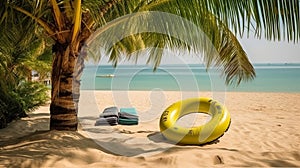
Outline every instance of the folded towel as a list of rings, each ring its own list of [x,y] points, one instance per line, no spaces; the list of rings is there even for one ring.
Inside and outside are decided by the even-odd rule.
[[[113,117],[117,117],[118,119],[118,108],[116,107],[107,107],[109,108],[105,108],[103,112],[101,113],[99,117],[102,118]]]
[[[119,112],[119,118],[128,119],[138,119],[138,116],[136,115],[125,112]]]
[[[121,108],[119,114],[119,116],[118,123],[124,125],[137,125],[139,120],[137,113],[135,109],[136,108]]]
[[[140,122],[136,119],[125,119],[119,118],[118,121],[119,124],[122,125],[138,125],[138,122]]]
[[[118,108],[116,107],[107,107],[109,108],[105,108],[103,112],[101,113],[99,117],[100,117],[100,118],[96,120],[95,126],[102,125],[117,125],[118,123]]]
[[[116,117],[107,117],[105,118],[100,118],[96,120],[95,126],[102,125],[117,125],[118,123],[118,118]]]

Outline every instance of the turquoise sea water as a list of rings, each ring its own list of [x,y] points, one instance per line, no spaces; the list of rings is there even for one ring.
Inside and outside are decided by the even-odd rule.
[[[204,65],[194,65],[161,65],[157,70],[153,72],[153,68],[150,66],[138,65],[121,65],[115,68],[109,65],[91,66],[86,66],[82,80],[82,84],[81,89],[110,90],[164,90],[187,91],[215,91],[219,90],[224,91],[235,91],[258,92],[300,92],[300,64],[254,64],[256,73],[256,77],[253,81],[243,82],[237,87],[229,86],[225,86],[225,80],[221,76],[219,72],[214,69],[212,69],[207,72]]]

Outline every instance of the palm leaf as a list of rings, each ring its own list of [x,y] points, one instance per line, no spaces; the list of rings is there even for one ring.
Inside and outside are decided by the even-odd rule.
[[[60,31],[62,30],[64,26],[63,19],[60,9],[58,5],[58,2],[55,0],[50,0],[51,5],[53,9],[53,13],[55,18],[56,24],[58,28],[59,32]]]
[[[73,27],[72,42],[73,42],[79,33],[81,25],[81,0],[75,0],[74,3],[74,22],[73,20],[74,25]]]
[[[135,13],[135,16],[139,16],[138,12],[158,11],[167,12],[184,18],[193,23],[206,34],[207,39],[201,37],[200,43],[191,30],[194,29],[179,22],[175,23],[163,23],[164,31],[170,32],[175,37],[165,36],[158,36],[156,42],[150,42],[150,39],[146,39],[144,34],[134,33],[138,29],[133,26],[125,26],[128,30],[129,34],[121,38],[114,37],[119,30],[109,31],[113,34],[106,36],[99,46],[111,46],[106,48],[111,55],[111,60],[119,60],[112,57],[120,57],[123,53],[116,51],[123,45],[124,52],[124,44],[120,43],[127,43],[125,47],[129,52],[140,47],[129,47],[128,42],[132,42],[140,36],[142,37],[139,43],[143,44],[147,47],[168,47],[175,48],[181,46],[189,51],[196,51],[201,53],[205,56],[208,67],[211,65],[217,65],[224,68],[226,74],[227,84],[234,80],[238,83],[242,80],[252,78],[255,76],[253,68],[247,58],[247,56],[234,36],[238,34],[242,36],[247,32],[248,36],[250,31],[254,31],[257,38],[264,37],[269,40],[279,40],[286,39],[289,41],[298,42],[300,35],[300,23],[299,0],[268,0],[264,1],[250,0],[234,0],[230,1],[216,0],[205,1],[201,0],[133,0],[129,1],[121,0],[88,0],[82,1],[81,9],[74,13],[74,1],[62,0],[57,3],[56,9],[60,10],[65,19],[64,22],[69,23],[70,18],[77,18],[82,17],[82,23],[76,23],[74,32],[70,39],[74,39],[76,35],[83,36],[80,40],[86,40],[89,35],[98,28],[103,32],[117,25],[127,19],[121,17]],[[29,16],[39,23],[53,39],[63,43],[57,34],[65,32],[72,31],[73,27],[70,27],[60,32],[57,26],[49,5],[47,1],[31,0],[26,0],[22,1],[2,1],[0,5],[5,7],[0,9],[1,18],[0,21],[3,22],[8,18],[12,18],[8,11],[17,10]],[[158,18],[153,18],[145,15],[142,23],[147,30],[152,29],[156,26],[151,24],[151,20],[161,22]],[[191,32],[191,34],[176,32],[171,26],[175,24],[185,27],[181,30],[185,30]],[[150,62],[157,60],[154,64],[158,67],[160,58],[158,55],[154,55]],[[213,50],[208,43],[212,43],[219,55],[219,56],[212,55]],[[187,41],[181,42],[179,37],[183,37]],[[113,20],[116,20],[115,25],[109,23]],[[82,11],[80,17],[76,12]],[[131,21],[127,24],[137,24]],[[159,52],[153,52],[152,53],[159,54]],[[238,78],[231,78],[235,76]]]
[[[100,39],[95,40],[103,44],[98,43],[94,46],[102,46],[107,49],[111,60],[115,66],[120,59],[122,54],[131,57],[131,53],[148,48],[150,54],[148,61],[153,63],[155,68],[159,65],[162,55],[162,48],[169,48],[174,49],[182,48],[200,53],[204,56],[208,66],[213,65],[220,66],[224,68],[226,79],[226,83],[234,83],[235,79],[237,84],[238,84],[243,80],[254,78],[255,74],[254,70],[241,46],[231,31],[219,20],[213,15],[207,11],[203,11],[202,15],[197,9],[191,9],[187,11],[183,10],[181,11],[174,11],[168,11],[169,13],[173,12],[177,15],[181,15],[193,22],[183,19],[173,18],[176,16],[159,13],[154,14],[147,12],[134,14],[131,16],[118,18],[113,22],[105,25],[106,26],[99,30]],[[213,45],[219,54],[215,54],[212,50]],[[121,29],[126,30],[122,35]],[[148,33],[139,33],[139,32],[148,31]],[[202,28],[200,33],[198,28]],[[137,57],[132,58],[136,61]]]

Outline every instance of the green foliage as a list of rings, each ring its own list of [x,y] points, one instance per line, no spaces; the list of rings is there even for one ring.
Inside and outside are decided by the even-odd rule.
[[[110,60],[115,66],[123,55],[130,59],[130,53],[132,53],[145,48],[149,50],[149,62],[153,63],[155,68],[159,65],[162,55],[161,50],[156,48],[185,49],[189,51],[195,51],[203,54],[207,67],[214,66],[220,67],[227,84],[232,84],[237,85],[242,81],[246,81],[255,77],[255,71],[241,45],[236,37],[238,33],[241,37],[245,34],[249,35],[250,30],[254,32],[255,37],[259,38],[264,37],[269,40],[279,40],[286,39],[297,43],[300,38],[300,5],[299,0],[276,0],[272,1],[248,0],[180,0],[153,0],[145,1],[141,0],[123,1],[112,1],[90,0],[82,2],[89,10],[100,28],[104,33],[108,30],[111,31],[103,39],[99,40],[101,44],[95,45],[106,45],[110,47],[103,47],[109,51],[105,55],[110,55]],[[167,35],[158,35],[154,33],[132,34],[113,44],[104,44],[106,41],[111,42],[115,35],[122,33],[120,29],[127,30],[124,32],[133,32],[141,27],[145,30],[156,29],[155,26],[165,27],[165,31],[173,35],[183,36],[189,38],[189,43],[183,43]],[[172,22],[165,21],[163,17],[152,17],[149,11],[164,12],[170,13],[188,20],[197,26],[198,29],[205,33],[208,39],[199,38],[193,37],[191,29],[180,21],[172,20]],[[207,45],[207,42],[212,44],[215,48],[218,54],[211,54],[211,47]],[[95,60],[98,60],[101,54],[97,53],[90,55],[97,56]],[[133,14],[132,17],[126,18],[125,14]],[[139,15],[142,15],[143,20],[138,20]],[[147,14],[141,14],[137,12],[144,12]],[[93,4],[99,4],[98,8]],[[174,31],[174,27],[177,27],[177,31]],[[99,13],[99,8],[102,9]],[[132,59],[137,59],[137,56]]]
[[[147,29],[153,27],[151,21],[161,22],[162,17],[149,17],[145,16],[143,22],[138,24],[132,22],[124,17],[129,14],[134,14],[135,18],[142,12],[156,11],[170,13],[192,22],[194,24],[205,33],[218,52],[218,55],[209,55],[210,49],[205,47],[205,44],[200,46],[197,38],[191,38],[191,44],[182,43],[179,40],[168,35],[158,35],[155,33],[141,34],[132,34],[116,43],[113,47],[108,48],[107,51],[113,64],[117,64],[121,56],[127,56],[141,47],[133,47],[135,42],[144,44],[143,48],[154,48],[149,53],[149,62],[153,63],[155,68],[159,65],[162,55],[162,51],[156,47],[163,49],[168,47],[177,49],[181,47],[189,51],[195,51],[198,53],[204,53],[204,59],[208,66],[213,65],[220,67],[224,74],[227,84],[233,83],[238,84],[241,82],[255,77],[255,72],[244,51],[236,37],[237,33],[241,36],[253,31],[257,38],[264,37],[269,40],[279,40],[286,39],[297,43],[300,38],[300,5],[299,0],[267,0],[263,1],[257,0],[146,0],[133,0],[129,1],[123,0],[82,0],[82,17],[77,17],[82,22],[78,40],[82,39],[81,43],[84,43],[88,36],[99,28],[106,30],[116,27],[117,24],[110,24],[112,21],[129,23],[125,31],[135,30],[139,25]],[[30,18],[27,23],[31,25],[39,24],[44,29],[48,36],[63,46],[67,39],[72,36],[74,22],[79,20],[74,19],[75,9],[75,2],[70,0],[60,0],[55,3],[50,3],[51,1],[30,0],[16,1],[5,0],[0,2],[0,6],[4,6],[0,10],[0,22],[5,22],[11,19],[17,21]],[[172,27],[183,23],[177,22],[167,23],[162,22],[162,26],[167,28],[167,31],[171,31]],[[121,32],[119,28],[116,28],[116,32],[112,32],[107,38],[112,39]],[[186,26],[177,33],[191,32]],[[23,17],[16,19],[15,15],[23,13]],[[95,54],[96,60],[100,60],[100,54]],[[100,42],[103,43],[110,40],[104,40]],[[153,38],[148,38],[150,34]]]
[[[38,72],[41,78],[46,78],[51,70],[51,64],[52,60],[51,47],[47,47],[47,43],[34,24],[29,23],[30,18],[26,18],[22,15],[15,15],[15,17],[0,23],[0,128],[5,127],[10,122],[15,119],[26,116],[26,112],[29,112],[44,104],[49,100],[48,91],[49,90],[43,83],[31,82],[32,71],[34,70]]]
[[[15,89],[15,90],[10,93],[13,97],[16,100],[20,103],[22,107],[25,112],[29,112],[34,110],[40,106],[43,105],[45,105],[49,99],[49,93],[48,95],[49,88],[43,84],[41,83],[35,82],[31,82],[27,81],[25,82],[21,82]]]
[[[0,129],[6,127],[8,123],[15,119],[26,116],[24,109],[23,109],[21,104],[19,103],[17,99],[14,99],[11,95],[6,92],[7,89],[0,83]]]

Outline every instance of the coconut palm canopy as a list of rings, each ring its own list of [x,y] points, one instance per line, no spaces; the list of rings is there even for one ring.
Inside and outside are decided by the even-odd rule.
[[[50,109],[51,113],[50,127],[54,129],[69,129],[73,130],[77,128],[77,117],[76,112],[79,99],[79,85],[80,77],[83,67],[83,60],[78,56],[90,36],[98,29],[107,27],[114,30],[114,24],[108,24],[116,19],[121,22],[129,19],[123,16],[130,14],[138,14],[142,12],[158,11],[170,13],[188,20],[198,27],[211,42],[219,54],[211,56],[210,51],[205,42],[199,44],[192,31],[189,37],[191,41],[187,42],[167,34],[152,32],[133,33],[119,40],[107,49],[111,62],[116,65],[122,53],[129,57],[130,53],[151,47],[148,61],[153,63],[155,67],[159,65],[162,56],[162,52],[156,48],[182,48],[191,51],[202,52],[208,66],[213,64],[222,67],[227,83],[239,84],[243,80],[251,79],[256,76],[253,68],[235,35],[247,35],[252,30],[257,38],[264,37],[269,40],[278,40],[285,39],[289,41],[298,42],[300,35],[300,21],[299,0],[268,0],[264,1],[258,0],[175,0],[102,0],[50,0],[46,1],[38,0],[6,0],[0,2],[0,21],[4,22],[18,12],[32,19],[33,25],[37,25],[44,30],[48,37],[53,39],[55,43],[52,48],[54,53],[52,75],[52,101]],[[166,31],[171,31],[172,27],[183,23],[177,22],[161,22]],[[157,21],[161,18],[146,17],[144,27],[151,27],[151,21]],[[127,29],[136,29],[134,22],[128,22]],[[113,38],[117,33],[112,33],[105,38]],[[179,34],[186,32],[190,29],[186,26],[186,31],[182,30]],[[102,40],[103,46],[108,41]],[[95,56],[99,58],[100,54]]]
[[[28,23],[29,18],[25,19],[24,20],[24,16],[21,18],[16,17],[9,21],[0,25],[1,28],[0,33],[0,52],[1,56],[0,61],[0,70],[2,67],[4,72],[5,73],[1,74],[6,76],[2,78],[6,81],[11,81],[17,78],[21,80],[24,79],[31,81],[32,75],[32,69],[42,74],[46,74],[51,71],[50,66],[51,60],[50,58],[51,54],[45,52],[46,47],[44,39],[38,36],[34,26],[31,26],[30,22]],[[17,81],[11,83],[18,83]],[[46,50],[48,52],[51,50]]]
[[[32,70],[36,71],[40,74],[45,74],[50,72],[51,68],[51,54],[44,52],[45,46],[44,39],[38,36],[34,26],[29,23],[31,19],[20,13],[19,15],[14,15],[14,18],[10,19],[5,22],[0,23],[0,90],[1,94],[0,99],[0,128],[6,127],[9,122],[18,118],[26,116],[25,112],[29,112],[46,103],[48,99],[48,93],[47,95],[48,88],[42,84],[36,82],[32,82]]]

